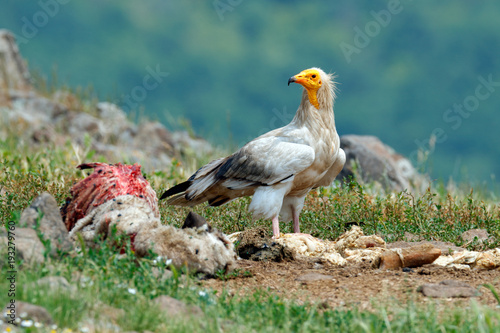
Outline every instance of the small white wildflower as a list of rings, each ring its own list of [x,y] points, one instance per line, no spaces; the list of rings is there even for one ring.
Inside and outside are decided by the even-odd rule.
[[[157,256],[155,260],[160,261],[162,260],[162,256]]]
[[[21,323],[21,318],[17,317],[19,318],[16,318],[14,322],[17,324]]]
[[[128,292],[133,295],[135,295],[137,292],[138,291],[134,288],[128,288]]]
[[[199,291],[199,293],[198,293],[200,297],[206,297],[207,295],[208,294],[204,291]]]
[[[21,318],[26,318],[28,314],[26,313],[28,312],[21,312],[19,316]]]
[[[81,329],[80,327],[80,332],[85,333],[89,332],[89,328],[87,327],[82,327]]]
[[[24,327],[29,327],[33,326],[34,322],[31,320],[24,320],[21,322],[21,326]]]
[[[34,325],[36,328],[40,328],[43,327],[43,324],[39,322],[35,322]]]
[[[152,262],[154,266],[155,264],[155,267],[158,263],[158,262],[155,258]]]
[[[55,324],[53,324],[53,326],[52,324],[50,328],[53,330],[57,330],[58,326]]]
[[[165,262],[165,263],[167,266],[171,264],[172,263],[172,259],[167,259]]]

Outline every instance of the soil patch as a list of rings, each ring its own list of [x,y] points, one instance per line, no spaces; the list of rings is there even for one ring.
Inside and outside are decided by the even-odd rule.
[[[370,268],[370,265],[361,265],[342,267],[335,266],[328,263],[320,263],[309,260],[288,260],[280,262],[268,261],[252,261],[243,259],[238,261],[241,272],[250,272],[250,277],[239,276],[225,281],[218,279],[205,280],[201,282],[204,287],[211,288],[220,293],[223,289],[229,290],[232,295],[249,295],[260,289],[269,290],[287,299],[292,299],[301,302],[310,302],[319,303],[323,307],[330,308],[355,306],[361,309],[371,309],[381,302],[394,301],[405,303],[410,300],[419,303],[431,302],[437,299],[424,296],[417,289],[421,286],[427,284],[437,284],[445,280],[456,280],[471,286],[479,291],[479,296],[472,298],[479,303],[494,307],[498,304],[490,291],[480,285],[488,282],[500,291],[500,270],[486,270],[480,271],[445,268],[432,264],[417,268],[393,271]],[[459,297],[457,298],[441,298],[442,303],[468,306],[470,297]]]

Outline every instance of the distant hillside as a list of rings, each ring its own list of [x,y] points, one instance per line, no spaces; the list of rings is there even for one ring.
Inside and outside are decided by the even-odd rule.
[[[297,1],[287,2],[277,0],[264,2],[237,1],[197,2],[104,2],[96,0],[63,4],[56,0],[38,2],[4,2],[0,14],[1,25],[17,34],[21,50],[32,68],[45,75],[55,69],[58,85],[66,83],[73,87],[93,85],[101,99],[108,99],[136,115],[143,113],[166,124],[169,128],[178,128],[184,124],[180,117],[187,119],[197,133],[221,145],[240,145],[268,129],[284,125],[293,116],[300,98],[300,89],[286,86],[287,78],[305,68],[318,66],[338,74],[339,95],[335,110],[339,133],[374,134],[412,159],[416,165],[427,168],[434,177],[489,181],[492,174],[500,175],[500,150],[496,128],[500,115],[500,21],[500,2],[476,3],[468,1],[426,4],[410,1],[393,2],[366,0],[354,2],[345,0],[324,4]],[[419,149],[431,151],[427,158],[418,158]]]

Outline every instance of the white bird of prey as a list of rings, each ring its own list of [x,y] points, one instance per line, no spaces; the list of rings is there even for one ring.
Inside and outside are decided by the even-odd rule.
[[[167,190],[160,199],[169,197],[168,204],[183,206],[194,206],[207,201],[210,206],[218,206],[240,197],[253,196],[249,209],[255,219],[262,218],[272,220],[273,238],[279,238],[279,217],[285,222],[293,220],[293,231],[300,234],[299,215],[303,208],[306,195],[313,188],[330,185],[341,170],[345,162],[345,153],[340,147],[340,142],[335,125],[333,107],[335,96],[335,83],[331,74],[327,74],[319,68],[312,68],[303,71],[288,80],[288,85],[293,82],[300,84],[304,87],[301,101],[295,116],[288,125],[271,131],[251,141],[228,157],[217,159],[200,168],[186,181]]]

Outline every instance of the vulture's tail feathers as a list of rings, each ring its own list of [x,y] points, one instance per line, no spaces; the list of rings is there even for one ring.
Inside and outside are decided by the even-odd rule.
[[[192,183],[193,182],[189,180],[175,186],[164,192],[160,198],[160,200],[164,199],[173,195],[184,192],[187,190]]]

